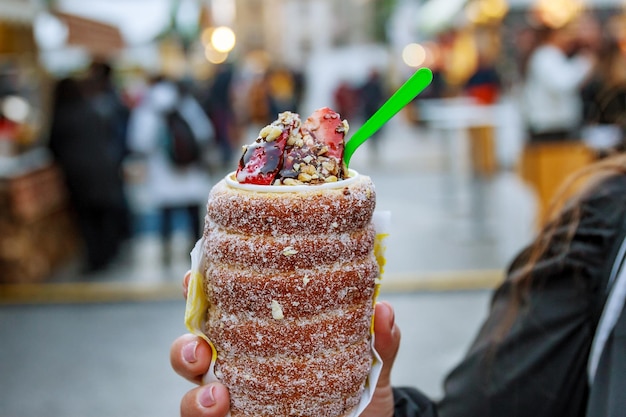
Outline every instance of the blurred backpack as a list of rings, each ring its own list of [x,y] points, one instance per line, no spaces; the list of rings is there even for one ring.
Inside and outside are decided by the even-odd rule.
[[[202,157],[202,149],[191,127],[178,110],[173,110],[165,115],[166,124],[169,131],[167,137],[166,152],[171,162],[177,167],[183,168],[201,161]]]

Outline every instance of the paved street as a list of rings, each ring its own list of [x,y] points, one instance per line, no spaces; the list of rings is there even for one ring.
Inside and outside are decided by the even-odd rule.
[[[172,340],[184,331],[182,323],[184,305],[182,301],[1,307],[0,315],[0,417],[171,417],[178,414],[178,403],[183,394],[191,385],[176,375],[169,367],[169,346]],[[393,303],[397,312],[397,320],[403,331],[403,340],[394,377],[396,384],[417,386],[433,396],[439,395],[442,375],[462,354],[484,312],[488,297],[486,291],[400,294],[381,294],[383,298]]]

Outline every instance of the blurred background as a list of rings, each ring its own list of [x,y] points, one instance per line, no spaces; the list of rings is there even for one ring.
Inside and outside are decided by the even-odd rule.
[[[176,415],[181,394],[190,387],[170,371],[166,355],[172,339],[183,332],[181,278],[189,267],[189,253],[201,230],[205,200],[212,185],[237,166],[243,144],[252,143],[260,129],[287,109],[305,116],[326,105],[340,112],[354,131],[418,68],[429,67],[435,75],[431,85],[354,154],[351,167],[374,178],[379,209],[393,213],[381,296],[394,302],[405,337],[394,382],[418,386],[434,397],[441,394],[441,378],[463,351],[488,307],[489,291],[502,279],[506,266],[531,239],[565,176],[597,159],[622,150],[626,120],[626,2],[619,0],[3,0],[0,4],[0,376],[0,416],[139,416]],[[566,97],[572,109],[567,125],[554,127],[546,136],[534,123],[529,97],[533,55],[548,37],[567,31],[558,45],[565,61],[579,65],[568,78],[563,71],[552,79],[565,91],[565,78],[574,79]],[[172,113],[181,114],[200,144],[199,159],[175,167],[162,129]]]

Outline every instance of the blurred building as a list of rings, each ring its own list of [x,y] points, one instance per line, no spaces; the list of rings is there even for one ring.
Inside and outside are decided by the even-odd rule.
[[[44,279],[62,262],[67,260],[76,251],[76,242],[68,210],[66,194],[60,174],[47,153],[40,148],[46,121],[47,105],[47,76],[39,64],[38,50],[34,36],[33,25],[40,8],[33,2],[26,0],[3,0],[0,4],[0,282],[32,282]]]
[[[376,2],[368,0],[318,0],[314,1],[300,0],[237,0],[237,17],[235,28],[241,43],[241,51],[261,49],[267,52],[273,60],[290,65],[298,66],[304,62],[308,53],[348,44],[357,44],[375,41],[375,22]]]

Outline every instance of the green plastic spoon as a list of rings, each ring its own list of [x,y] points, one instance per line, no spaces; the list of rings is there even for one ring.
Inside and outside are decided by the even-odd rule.
[[[356,131],[346,143],[343,157],[346,167],[349,165],[350,160],[356,149],[361,145],[421,92],[429,85],[433,77],[432,71],[427,68],[420,68]]]

